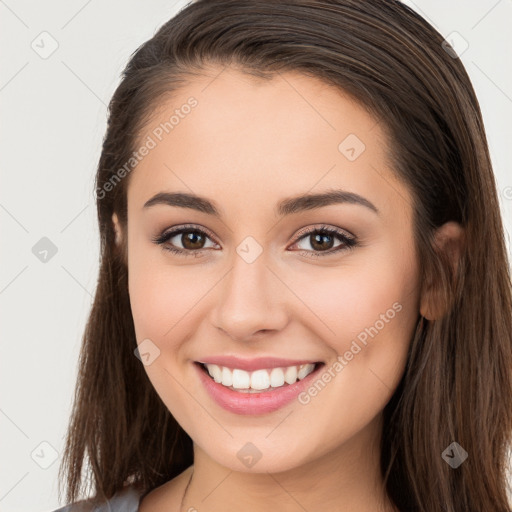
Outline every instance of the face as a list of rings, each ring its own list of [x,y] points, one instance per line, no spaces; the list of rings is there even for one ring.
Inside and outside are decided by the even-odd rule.
[[[386,160],[388,148],[384,129],[352,98],[323,82],[297,73],[286,73],[265,82],[228,68],[212,70],[162,102],[139,138],[149,149],[131,174],[128,189],[128,252],[129,292],[137,340],[146,360],[144,368],[161,399],[197,446],[218,463],[237,471],[282,471],[303,465],[348,443],[377,420],[402,377],[419,310],[417,258],[413,243],[411,196],[405,185],[396,179]],[[211,378],[198,362],[219,363]],[[254,467],[244,462],[245,453],[262,457]],[[295,377],[293,366],[311,362]],[[189,194],[189,198],[157,195],[162,194]],[[313,198],[294,200],[308,194]]]

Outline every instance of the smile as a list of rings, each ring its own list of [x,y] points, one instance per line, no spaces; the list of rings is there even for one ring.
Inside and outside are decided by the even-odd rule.
[[[236,368],[241,365],[226,366],[209,362],[194,362],[194,366],[201,382],[210,398],[218,405],[229,412],[242,415],[268,414],[281,408],[290,403],[317,378],[325,363],[321,362],[316,363],[301,361],[300,364],[276,366],[278,360],[270,361],[266,360],[264,366],[259,362],[259,367],[252,370]],[[242,366],[255,366],[255,362]]]
[[[270,390],[284,386],[294,384],[298,380],[302,380],[315,370],[315,363],[309,363],[296,366],[281,367],[265,369],[261,369],[251,372],[236,368],[232,369],[227,367],[214,364],[205,364],[206,369],[215,382],[236,391],[249,393],[253,393],[265,390]]]

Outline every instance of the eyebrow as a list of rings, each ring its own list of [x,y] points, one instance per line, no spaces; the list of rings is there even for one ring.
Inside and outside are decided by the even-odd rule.
[[[275,212],[280,217],[295,214],[303,211],[316,209],[336,204],[343,204],[345,203],[359,205],[367,208],[379,215],[380,213],[376,206],[365,198],[355,193],[342,190],[331,190],[324,193],[299,195],[281,200],[277,205]],[[177,192],[173,193],[165,192],[160,192],[145,202],[143,208],[149,208],[156,205],[163,205],[193,209],[194,210],[221,218],[220,212],[215,202],[203,197],[189,193]]]

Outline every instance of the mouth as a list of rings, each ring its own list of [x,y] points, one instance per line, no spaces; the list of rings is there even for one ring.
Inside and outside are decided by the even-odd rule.
[[[235,392],[241,393],[258,394],[271,392],[294,385],[298,382],[302,381],[320,369],[325,363],[320,361],[287,366],[274,367],[257,369],[253,371],[249,371],[238,368],[232,368],[215,364],[207,363],[196,361],[194,364],[211,380],[225,388]]]
[[[262,368],[260,363],[258,368],[252,371],[226,367],[204,362],[197,361],[193,363],[200,381],[210,398],[219,406],[228,412],[240,415],[264,415],[275,411],[293,402],[316,379],[324,366],[324,362],[301,362],[297,365],[276,367],[277,361],[282,365],[284,360],[268,360],[267,365],[270,361],[270,368]]]

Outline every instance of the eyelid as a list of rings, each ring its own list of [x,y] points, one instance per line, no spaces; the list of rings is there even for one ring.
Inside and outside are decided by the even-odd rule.
[[[345,229],[326,225],[327,224],[314,224],[316,225],[309,226],[298,231],[295,237],[293,244],[297,243],[302,237],[318,231],[321,232],[330,232],[334,234],[343,235],[347,238],[356,241],[356,237]]]
[[[330,227],[324,224],[317,224],[300,229],[295,236],[292,244],[296,243],[304,236],[317,231],[326,231],[341,232],[347,236],[348,238],[356,240],[356,237],[345,229],[336,227]],[[203,232],[211,238],[216,244],[221,245],[216,239],[215,235],[206,227],[194,224],[186,224],[179,226],[164,230],[161,234],[156,235],[153,239],[153,241],[166,237],[169,234],[177,235],[182,231],[195,229]]]
[[[184,231],[196,231],[203,232],[217,244],[220,245],[215,236],[209,229],[203,226],[194,224],[186,224],[180,225],[164,230],[161,234],[156,235],[153,239],[153,241],[166,237],[171,234],[173,237],[180,233]]]
[[[319,232],[328,234],[342,240],[344,247],[322,251],[313,251],[301,249],[294,252],[311,255],[326,256],[340,252],[355,247],[359,243],[357,237],[353,235],[345,229],[324,224],[316,224],[300,229],[296,234],[292,243],[288,248],[297,244],[301,239],[306,237],[311,234]],[[185,224],[169,228],[152,238],[153,243],[164,246],[161,248],[184,256],[193,255],[198,255],[212,248],[206,248],[194,250],[188,250],[173,246],[164,247],[168,240],[184,232],[190,231],[194,231],[202,233],[212,240],[215,244],[220,245],[211,231],[203,226],[195,224]]]

